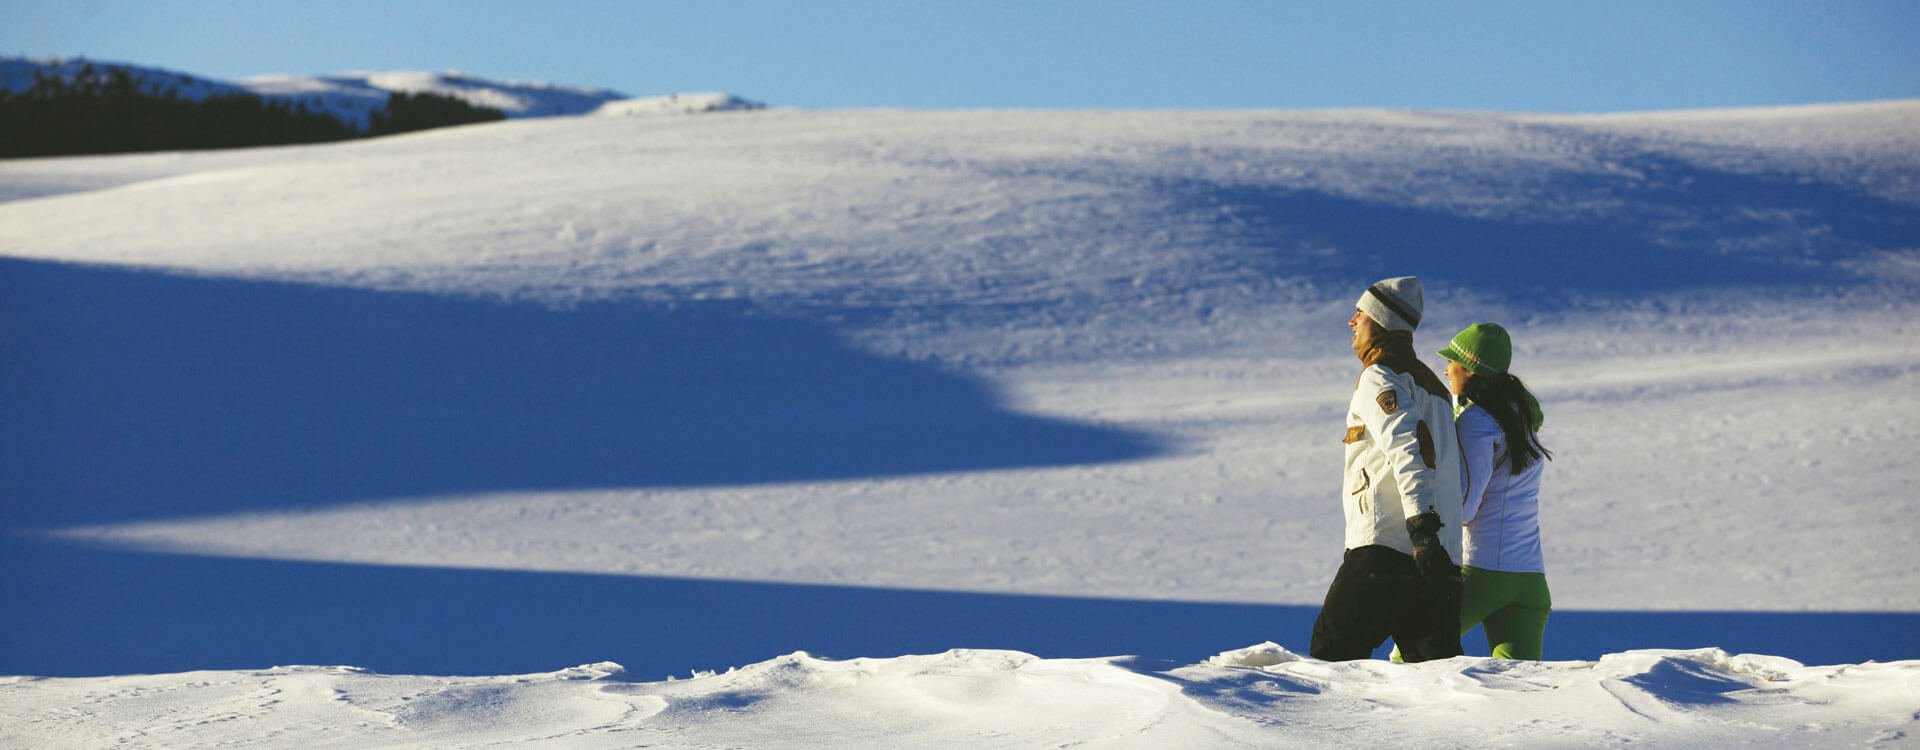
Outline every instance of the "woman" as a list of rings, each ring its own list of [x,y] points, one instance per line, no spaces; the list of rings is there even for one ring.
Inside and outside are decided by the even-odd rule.
[[[1456,401],[1456,426],[1465,463],[1464,546],[1461,633],[1481,623],[1494,658],[1541,660],[1546,621],[1552,604],[1544,573],[1538,521],[1539,490],[1544,462],[1552,457],[1536,436],[1544,419],[1537,401],[1518,379],[1507,372],[1511,359],[1511,339],[1503,327],[1483,322],[1462,330],[1440,354],[1450,361],[1445,372]]]

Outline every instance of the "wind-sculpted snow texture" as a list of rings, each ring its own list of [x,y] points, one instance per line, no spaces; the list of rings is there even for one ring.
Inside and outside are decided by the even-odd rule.
[[[1663,747],[1905,745],[1919,728],[1912,697],[1920,687],[1920,661],[1813,668],[1778,657],[1731,655],[1718,649],[1626,652],[1587,662],[1528,663],[1465,658],[1415,665],[1316,662],[1267,643],[1183,667],[1130,658],[1042,659],[1020,652],[956,650],[934,655],[833,661],[796,653],[741,668],[661,682],[629,682],[618,663],[596,663],[550,673],[500,677],[390,677],[352,668],[298,667],[139,677],[59,679],[10,678],[0,686],[0,740],[12,746],[205,745],[341,746],[712,747],[801,748],[925,748],[1350,746],[1373,747],[1597,746],[1646,743]],[[57,713],[34,710],[57,702]]]
[[[340,145],[0,163],[0,673],[28,675],[0,686],[0,744],[445,744],[877,746],[1486,745],[1912,743],[1920,637],[1920,544],[1909,469],[1920,426],[1920,102],[1764,110],[1564,117],[1412,112],[1079,112],[721,111],[696,116],[527,119]],[[1515,368],[1546,403],[1545,551],[1555,602],[1544,663],[1326,664],[1296,657],[1340,554],[1337,429],[1355,371],[1344,323],[1366,282],[1409,273],[1427,280],[1423,352],[1466,323],[1493,319],[1515,332]],[[656,679],[729,665],[740,671],[665,684]]]

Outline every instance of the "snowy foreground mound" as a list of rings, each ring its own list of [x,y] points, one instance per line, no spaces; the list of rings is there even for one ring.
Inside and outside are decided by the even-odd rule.
[[[628,682],[620,665],[605,661],[550,673],[496,677],[387,676],[352,667],[284,667],[264,670],[74,679],[11,678],[0,682],[0,742],[14,747],[263,744],[310,747],[354,746],[753,747],[1103,747],[1194,748],[1255,746],[1455,747],[1655,744],[1662,747],[1769,746],[1908,745],[1919,731],[1920,660],[1817,668],[1777,657],[1729,654],[1718,649],[1633,651],[1586,661],[1530,663],[1465,657],[1418,665],[1311,661],[1270,643],[1218,655],[1202,664],[1178,666],[1133,658],[1041,659],[1021,652],[956,650],[936,655],[830,661],[796,653],[733,670],[661,682]]]

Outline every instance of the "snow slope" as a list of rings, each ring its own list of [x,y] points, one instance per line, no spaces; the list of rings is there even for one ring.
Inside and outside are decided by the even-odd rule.
[[[809,744],[792,717],[819,711],[843,740],[961,746],[999,729],[1006,743],[1270,744],[1297,737],[1369,745],[1395,736],[1353,714],[1391,707],[1436,730],[1476,725],[1475,742],[1534,744],[1903,741],[1920,706],[1910,661],[1920,655],[1920,530],[1906,520],[1920,412],[1920,102],[1771,110],[1558,117],[1426,112],[737,112],[708,117],[531,119],[323,147],[0,162],[0,298],[4,313],[1,610],[0,673],[101,677],[14,680],[0,710],[73,717],[16,726],[106,743],[110,725],[152,730],[159,710],[189,719],[184,742],[243,736],[196,722],[229,714],[292,732],[282,743],[478,742],[529,730],[563,744],[631,743],[622,721],[669,743]],[[1475,319],[1506,323],[1549,416],[1545,547],[1556,603],[1545,664],[1201,666],[1210,653],[1270,640],[1299,651],[1340,552],[1333,431],[1354,372],[1343,323],[1366,282],[1409,272],[1428,280],[1425,348]],[[325,668],[246,672],[272,664],[350,664],[389,674],[523,675],[612,659],[638,679],[388,677]],[[1127,725],[1077,713],[1115,700],[1136,706]],[[736,676],[654,684],[664,675],[742,665]],[[424,700],[420,723],[392,705],[402,694]],[[278,689],[283,708],[237,708]]]

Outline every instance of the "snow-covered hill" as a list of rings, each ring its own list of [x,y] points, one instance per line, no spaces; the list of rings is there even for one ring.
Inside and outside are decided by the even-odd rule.
[[[364,129],[375,112],[385,111],[390,93],[428,93],[460,99],[475,106],[499,110],[511,118],[543,117],[590,114],[607,107],[624,114],[752,109],[762,105],[725,94],[684,94],[634,99],[615,91],[535,82],[498,81],[456,72],[355,72],[327,75],[269,75],[226,82],[150,67],[78,59],[46,60],[0,56],[0,89],[19,91],[30,87],[38,74],[73,79],[86,67],[129,70],[147,92],[172,92],[184,99],[195,100],[216,95],[249,94],[269,99],[293,102]]]
[[[130,727],[158,742],[210,742],[285,729],[285,744],[492,741],[820,744],[789,719],[810,714],[847,744],[1050,744],[1394,743],[1381,708],[1475,744],[1912,742],[1920,639],[1920,543],[1908,467],[1920,426],[1920,101],[1770,110],[1556,117],[1424,112],[762,112],[746,118],[538,118],[321,147],[0,162],[0,381],[7,397],[0,439],[0,672],[90,679],[17,679],[0,688],[6,728],[27,744],[71,730],[103,743]],[[1340,552],[1335,432],[1354,371],[1343,324],[1366,282],[1409,272],[1428,280],[1424,348],[1475,319],[1506,323],[1549,418],[1545,548],[1555,603],[1546,664],[1324,665],[1259,648],[1213,664],[1208,655],[1268,640],[1299,651]],[[521,675],[606,660],[627,665],[528,678],[399,677],[272,664],[351,665],[390,674]],[[734,675],[658,684],[665,675],[750,665]]]

